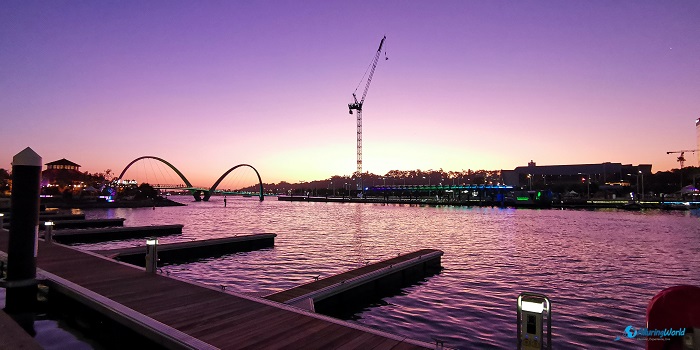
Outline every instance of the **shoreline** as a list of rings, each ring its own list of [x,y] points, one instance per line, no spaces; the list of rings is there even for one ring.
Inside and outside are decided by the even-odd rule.
[[[415,205],[438,206],[463,206],[517,208],[550,209],[612,209],[635,210],[647,209],[668,210],[688,210],[697,209],[700,203],[695,202],[689,203],[693,205],[686,205],[680,202],[665,202],[651,201],[631,202],[624,200],[580,200],[564,201],[549,203],[540,203],[524,202],[520,203],[495,201],[489,200],[463,200],[459,201],[424,199],[395,199],[373,198],[329,197],[297,196],[278,196],[278,201],[303,202],[355,203],[376,204],[400,204]]]

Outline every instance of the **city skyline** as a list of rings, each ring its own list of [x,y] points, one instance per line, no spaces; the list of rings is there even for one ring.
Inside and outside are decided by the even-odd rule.
[[[655,172],[679,167],[675,156],[665,152],[697,148],[694,122],[700,115],[700,23],[700,4],[692,1],[656,2],[502,2],[448,1],[437,4],[381,2],[340,3],[336,2],[176,3],[162,2],[70,3],[6,1],[0,22],[0,100],[0,168],[9,168],[12,156],[29,145],[47,162],[65,158],[82,165],[82,170],[98,173],[110,167],[116,174],[137,156],[161,156],[186,173],[192,183],[210,183],[235,164],[246,163],[257,167],[265,182],[320,180],[335,175],[350,175],[355,169],[355,118],[347,114],[347,104],[384,34],[388,60],[380,60],[364,108],[363,170],[380,175],[391,170],[430,169],[513,169],[533,160],[539,165],[601,163],[652,164]],[[686,156],[690,167],[698,158]]]

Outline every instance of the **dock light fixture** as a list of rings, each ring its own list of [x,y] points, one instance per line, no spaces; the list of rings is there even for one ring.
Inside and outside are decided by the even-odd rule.
[[[530,293],[521,293],[517,299],[517,350],[533,350],[552,349],[551,332],[551,301],[545,296],[540,294]],[[544,323],[546,319],[547,328],[546,335],[546,344],[543,334]]]
[[[44,239],[46,243],[53,243],[52,233],[53,225],[54,227],[54,222],[52,221],[47,221],[43,224],[45,225],[45,230]]]
[[[4,224],[4,214],[2,213],[0,213],[0,229],[2,229]]]
[[[145,255],[146,263],[146,272],[151,273],[156,273],[157,269],[157,260],[158,262],[157,249],[158,242],[157,238],[149,237],[146,241],[146,257]]]
[[[540,313],[544,310],[544,306],[542,302],[537,303],[528,301],[522,301],[521,306],[522,311],[524,311],[536,313]]]

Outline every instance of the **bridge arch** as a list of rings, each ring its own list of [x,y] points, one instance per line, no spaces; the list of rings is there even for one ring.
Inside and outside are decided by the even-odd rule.
[[[171,164],[165,160],[161,158],[153,156],[143,156],[138,158],[137,158],[128,164],[121,173],[117,179],[121,180],[126,171],[135,163],[140,160],[145,159],[154,159],[159,161],[163,163],[172,169],[183,181],[187,187],[193,187],[184,175],[176,168]]]
[[[135,159],[126,166],[117,179],[117,180],[121,180],[124,175],[129,168],[135,163],[140,160],[145,159],[152,159],[157,160],[163,163],[172,169],[183,181],[188,188],[193,188],[192,184],[187,179],[178,169],[171,164],[165,160],[161,158],[153,156],[143,156]],[[201,201],[202,192],[194,189],[190,189],[190,193],[194,196],[195,201]]]
[[[259,173],[254,167],[248,164],[240,164],[231,168],[222,175],[213,185],[209,190],[208,194],[205,194],[204,200],[207,201],[211,195],[216,189],[217,187],[229,173],[238,168],[243,166],[250,167],[256,174],[259,181],[260,194],[259,195],[260,201],[264,200],[263,184]]]

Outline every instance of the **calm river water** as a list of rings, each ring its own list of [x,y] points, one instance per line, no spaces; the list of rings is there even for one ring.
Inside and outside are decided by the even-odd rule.
[[[423,248],[444,250],[441,272],[361,310],[351,317],[354,321],[383,330],[430,342],[436,338],[455,348],[514,348],[516,335],[516,298],[522,291],[543,293],[553,301],[553,346],[558,349],[603,348],[644,348],[644,341],[630,339],[614,340],[629,324],[641,329],[645,324],[645,310],[649,299],[662,289],[679,284],[700,284],[700,219],[697,212],[545,210],[451,207],[431,207],[400,205],[280,202],[273,197],[261,202],[254,198],[228,198],[228,206],[224,208],[222,198],[213,197],[211,201],[195,203],[187,196],[173,196],[175,200],[185,202],[187,207],[93,210],[85,211],[88,218],[125,217],[127,226],[180,223],[185,225],[182,236],[162,237],[160,243],[268,232],[277,234],[274,248],[165,267],[171,274],[213,285],[226,285],[229,290],[262,295],[312,281],[315,276],[325,277],[383,259]],[[80,246],[85,249],[142,245],[143,239]]]

